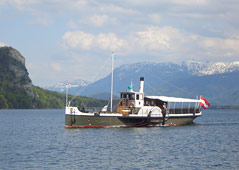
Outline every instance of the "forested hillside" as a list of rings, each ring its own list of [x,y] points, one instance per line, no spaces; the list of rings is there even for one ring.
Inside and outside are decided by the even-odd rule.
[[[33,91],[35,98],[34,98],[36,105],[37,103],[37,108],[63,108],[65,105],[65,95],[61,93],[47,90],[41,88],[36,86],[32,86]],[[107,104],[107,101],[103,100],[100,100],[92,98],[81,96],[75,96],[69,95],[68,98],[69,101],[71,101],[71,105],[77,106],[90,107],[102,107]]]

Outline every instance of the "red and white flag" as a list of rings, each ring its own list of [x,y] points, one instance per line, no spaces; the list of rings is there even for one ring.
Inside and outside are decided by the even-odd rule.
[[[201,96],[199,104],[205,109],[207,109],[210,105],[210,104],[205,98]]]

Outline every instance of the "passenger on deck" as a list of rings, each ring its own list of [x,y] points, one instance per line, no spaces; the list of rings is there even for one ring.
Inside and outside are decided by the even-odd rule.
[[[163,113],[163,120],[162,125],[165,125],[165,119],[167,108],[167,106],[165,102],[163,105],[162,115]]]

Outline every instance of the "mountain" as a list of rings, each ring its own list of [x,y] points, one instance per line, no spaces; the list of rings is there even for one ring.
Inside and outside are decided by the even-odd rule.
[[[232,72],[239,71],[239,63],[238,61],[234,61],[236,62],[226,63],[220,62],[211,64],[209,65],[205,68],[199,71],[201,74],[202,75],[208,75],[219,74],[228,73]]]
[[[80,80],[71,81],[67,82],[67,81],[60,82],[55,84],[56,85],[48,86],[44,87],[44,89],[51,90],[51,91],[55,91],[63,93],[67,92],[66,91],[66,84],[69,83],[70,94],[78,94],[78,92],[82,90],[84,88],[90,84],[91,84],[91,82],[84,80],[78,79]]]
[[[114,95],[119,97],[118,92],[125,91],[130,83],[133,82],[134,89],[137,91],[140,77],[145,77],[145,95],[160,95],[180,97],[187,97],[194,98],[201,95],[206,97],[210,101],[213,106],[239,106],[239,86],[238,88],[239,80],[239,62],[223,63],[203,63],[192,61],[191,61],[180,64],[170,63],[139,63],[123,65],[121,67],[114,69]],[[82,95],[100,97],[103,93],[104,97],[109,98],[111,74],[89,85],[82,93]]]
[[[139,78],[143,76],[153,84],[156,83],[155,85],[158,84],[158,81],[154,81],[156,77],[156,79],[160,80],[165,80],[166,81],[172,79],[176,75],[179,79],[185,72],[185,68],[179,66],[179,65],[172,63],[135,63],[136,64],[124,65],[115,69],[114,72],[114,90],[115,92],[125,91],[130,83],[133,82],[134,87],[138,88],[138,84]],[[93,96],[94,96],[99,93],[106,93],[110,92],[110,85],[111,75],[108,75],[108,76],[93,83],[88,86],[82,93],[82,95]],[[159,73],[161,75],[161,79],[158,78]],[[187,76],[191,76],[188,74],[184,75]],[[114,94],[118,97],[117,93]]]
[[[47,90],[41,88],[33,85],[31,80],[28,75],[28,72],[25,66],[25,59],[18,51],[13,48],[9,47],[0,47],[0,109],[20,109],[43,108],[63,108],[65,104],[65,95],[61,93]],[[69,100],[72,100],[71,104],[79,105],[79,104],[87,106],[104,106],[106,103],[106,101],[91,98],[76,96],[69,95]]]

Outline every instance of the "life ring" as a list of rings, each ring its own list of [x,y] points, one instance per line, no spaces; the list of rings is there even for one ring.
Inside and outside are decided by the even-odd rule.
[[[130,103],[129,106],[131,108],[135,107],[134,106],[134,103]]]

